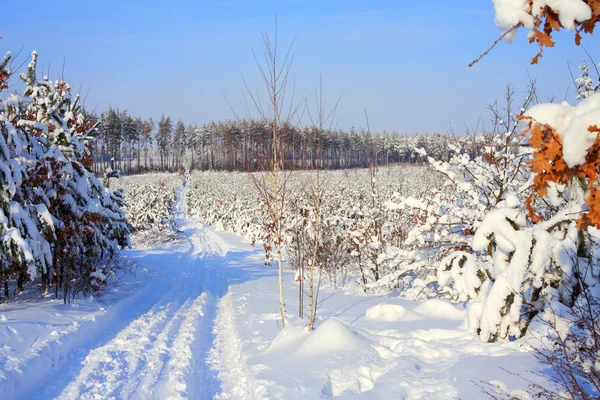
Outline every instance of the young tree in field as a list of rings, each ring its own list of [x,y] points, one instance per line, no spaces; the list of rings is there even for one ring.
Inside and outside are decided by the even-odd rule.
[[[89,285],[106,274],[107,260],[112,259],[120,247],[129,245],[129,226],[121,209],[122,201],[120,193],[108,191],[91,173],[90,142],[97,126],[85,120],[79,104],[79,95],[72,99],[69,85],[65,81],[36,80],[36,57],[34,52],[27,73],[20,75],[26,86],[24,95],[31,99],[25,114],[20,116],[23,120],[31,118],[38,123],[34,125],[20,124],[28,135],[38,137],[38,145],[33,147],[30,154],[36,162],[28,167],[28,175],[26,183],[27,197],[32,202],[42,203],[47,206],[49,213],[46,219],[54,221],[55,235],[52,251],[53,276],[58,283],[57,288],[62,288],[64,302],[68,302],[71,296],[90,289]]]
[[[22,129],[15,127],[19,120],[23,104],[16,95],[11,95],[4,103],[0,100],[0,284],[4,283],[4,296],[9,297],[8,281],[14,277],[18,278],[18,290],[22,291],[22,285],[27,277],[35,277],[40,270],[44,276],[52,264],[52,259],[49,240],[54,236],[54,222],[46,218],[48,210],[45,204],[30,201],[26,198],[24,183],[28,176],[25,166],[16,159],[23,157],[24,149],[36,146],[35,138],[32,142]],[[8,81],[12,73],[8,66],[12,58],[9,52],[0,63],[0,92],[8,88]]]
[[[310,261],[309,284],[309,311],[307,328],[310,332],[314,327],[317,313],[318,295],[318,289],[315,291],[315,277],[317,266],[319,259],[319,251],[322,251],[321,246],[322,204],[325,191],[322,173],[323,165],[322,142],[325,124],[331,124],[335,117],[335,113],[337,106],[337,102],[329,113],[326,110],[326,100],[323,96],[323,86],[321,77],[319,90],[318,94],[315,94],[317,110],[316,111],[316,121],[311,121],[317,128],[317,156],[318,164],[315,173],[311,196],[313,201],[313,228],[314,242]],[[320,277],[318,284],[320,286]]]
[[[65,303],[77,293],[89,291],[102,285],[117,251],[122,246],[128,245],[129,226],[121,209],[122,203],[121,193],[108,191],[92,173],[92,135],[96,133],[97,120],[82,110],[78,96],[72,97],[70,86],[63,80],[52,81],[47,78],[38,81],[36,74],[37,53],[33,51],[27,71],[20,75],[25,87],[22,95],[10,95],[4,103],[0,100],[0,169],[2,184],[8,187],[8,196],[0,190],[0,209],[3,215],[0,222],[2,254],[0,258],[0,267],[5,285],[7,279],[4,259],[7,257],[17,284],[17,290],[21,292],[26,281],[41,274],[42,291],[45,292],[50,284],[54,284],[57,297],[61,289]],[[6,66],[0,63],[0,76],[6,76]]]
[[[597,188],[597,176],[600,163],[600,140],[598,136],[600,120],[600,94],[593,94],[574,107],[565,104],[536,104],[528,110],[523,106],[518,119],[522,121],[521,138],[528,141],[533,150],[528,165],[534,178],[526,199],[518,198],[524,191],[500,192],[506,197],[486,213],[473,238],[472,249],[481,252],[487,252],[492,261],[478,279],[471,279],[461,285],[471,293],[467,297],[476,297],[478,304],[473,306],[471,326],[486,340],[506,339],[522,336],[534,316],[560,305],[571,306],[584,288],[577,278],[583,275],[584,267],[594,258],[593,251],[597,240],[592,229],[600,228],[600,192]],[[530,42],[540,45],[540,51],[531,62],[537,63],[544,47],[553,47],[552,33],[563,28],[576,30],[576,43],[579,44],[581,32],[592,33],[598,18],[598,9],[593,1],[574,0],[569,2],[554,2],[552,7],[543,2],[495,0],[496,22],[505,32],[504,36],[512,39],[519,26],[530,29]],[[440,266],[440,275],[448,273],[461,281],[467,276],[477,277],[480,267],[464,254],[457,258],[451,255]],[[597,283],[599,271],[591,271],[590,278],[583,286]],[[504,152],[490,155],[490,163],[511,154]]]
[[[270,136],[270,146],[266,146],[264,153],[257,155],[258,161],[261,167],[261,173],[250,172],[250,176],[256,187],[267,211],[268,219],[265,223],[265,227],[275,248],[278,266],[279,303],[282,324],[285,328],[287,318],[283,290],[283,267],[282,248],[286,233],[283,222],[288,202],[288,195],[287,184],[291,172],[283,169],[284,161],[284,147],[283,137],[286,127],[297,113],[301,102],[295,103],[293,88],[289,84],[289,76],[293,55],[292,51],[293,42],[284,54],[279,53],[278,31],[276,24],[274,40],[267,34],[263,32],[263,55],[264,59],[261,63],[254,53],[255,59],[264,84],[264,94],[254,93],[248,89],[248,94],[255,110],[263,121],[269,126]],[[269,245],[265,242],[265,249],[269,253]]]
[[[580,75],[575,81],[576,88],[578,96],[577,95],[577,100],[589,97],[596,92],[600,91],[600,73],[597,67],[594,65],[597,74],[596,83],[590,75],[590,69],[588,64],[586,60],[583,60],[582,64],[579,67],[580,71]]]

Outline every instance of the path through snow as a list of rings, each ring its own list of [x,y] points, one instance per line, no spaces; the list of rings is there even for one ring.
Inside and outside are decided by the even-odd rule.
[[[212,327],[218,298],[226,291],[226,282],[218,276],[220,264],[226,262],[227,246],[222,240],[199,222],[188,220],[185,203],[187,189],[186,185],[180,194],[176,205],[178,225],[188,243],[170,254],[166,253],[160,266],[160,288],[150,290],[161,292],[158,297],[147,302],[149,308],[135,318],[103,345],[93,348],[86,356],[76,376],[65,377],[66,385],[58,395],[58,399],[131,398],[149,399],[200,398],[212,398],[219,391],[219,384],[204,361],[212,343]]]
[[[205,363],[207,353],[212,345],[212,329],[218,299],[227,291],[227,284],[220,272],[227,261],[229,251],[236,252],[234,248],[198,221],[189,221],[185,205],[187,186],[181,191],[176,204],[178,226],[186,239],[184,243],[151,250],[126,252],[127,256],[137,261],[144,272],[138,271],[136,279],[126,279],[119,291],[124,292],[116,302],[78,302],[74,307],[51,302],[53,312],[48,312],[47,304],[33,304],[29,307],[30,321],[21,321],[24,307],[6,307],[0,311],[0,398],[60,399],[131,398],[150,399],[193,398],[204,399],[213,398],[221,388],[214,372]],[[19,325],[29,323],[39,334],[33,341],[26,331],[19,332]],[[91,307],[86,318],[68,318],[69,314],[75,315],[82,305]],[[56,308],[67,315],[63,324],[54,324],[44,321],[44,313],[50,321],[60,315]],[[12,334],[1,336],[3,329]]]
[[[487,345],[466,332],[462,323],[465,308],[436,300],[418,303],[391,297],[367,297],[352,291],[323,290],[318,329],[311,334],[305,333],[304,322],[293,316],[297,304],[297,288],[292,273],[285,274],[289,327],[281,331],[278,310],[276,268],[262,265],[263,255],[233,234],[220,232],[188,218],[185,205],[187,184],[177,199],[177,221],[185,241],[149,250],[132,250],[125,253],[140,264],[141,273],[122,281],[114,296],[101,300],[81,300],[73,306],[65,306],[54,301],[0,307],[0,399],[180,399],[236,399],[391,398],[422,399],[481,398],[481,393],[471,381],[499,379],[510,380],[499,366],[521,373],[535,367],[535,359],[517,343]]]

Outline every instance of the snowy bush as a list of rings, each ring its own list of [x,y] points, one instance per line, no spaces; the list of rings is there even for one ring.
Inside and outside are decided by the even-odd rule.
[[[494,164],[506,165],[505,172],[510,173],[512,166],[528,165],[523,174],[516,175],[505,185],[490,191],[485,197],[495,200],[479,210],[481,221],[473,227],[476,231],[469,246],[475,254],[469,255],[462,249],[444,258],[438,270],[439,282],[450,286],[456,299],[469,300],[469,328],[487,341],[522,337],[535,315],[559,304],[570,306],[587,284],[578,283],[577,276],[581,275],[581,265],[588,265],[599,245],[595,233],[600,220],[596,205],[597,133],[588,126],[600,119],[597,113],[598,94],[593,94],[575,107],[565,104],[536,104],[517,118],[522,121],[519,130],[524,130],[514,140],[527,140],[532,147],[526,151],[519,147],[513,152],[494,151],[481,159],[490,163],[490,170]],[[496,183],[505,181],[501,173],[491,181]],[[483,171],[471,174],[474,179],[485,175]],[[521,155],[524,162],[516,162],[515,155]],[[591,276],[597,276],[597,271],[592,271]]]

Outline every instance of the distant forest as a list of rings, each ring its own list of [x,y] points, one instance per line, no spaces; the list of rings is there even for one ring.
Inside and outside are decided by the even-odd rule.
[[[145,120],[132,116],[126,111],[110,108],[95,119],[101,120],[92,150],[95,172],[100,175],[113,162],[113,167],[128,175],[153,171],[175,171],[182,167],[190,169],[203,170],[253,171],[261,169],[261,160],[269,160],[272,147],[271,127],[268,121],[251,120],[214,122],[202,125],[186,125],[181,121],[175,123],[170,117],[162,117],[157,123],[150,118]],[[318,160],[319,129],[309,126],[303,128],[285,124],[281,130],[281,154],[285,154],[282,166],[287,169],[310,169],[317,168],[338,169],[367,167],[373,162],[378,165],[422,162],[423,158],[415,149],[424,149],[428,154],[438,158],[447,158],[449,136],[427,134],[371,133],[364,130],[352,130],[326,129],[321,134],[322,161]]]

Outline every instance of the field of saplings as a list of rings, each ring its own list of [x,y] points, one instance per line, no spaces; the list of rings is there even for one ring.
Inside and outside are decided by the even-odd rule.
[[[404,204],[433,191],[443,183],[443,176],[432,169],[424,166],[401,165],[387,168],[320,172],[321,192],[317,267],[323,281],[338,287],[357,282],[367,291],[384,292],[402,286],[405,296],[420,297],[431,295],[435,290],[435,263],[428,252],[416,251],[407,243],[413,241],[409,234],[417,216],[413,208]],[[187,199],[189,216],[203,219],[206,224],[244,236],[249,243],[265,247],[266,263],[273,262],[269,209],[256,187],[264,182],[265,176],[259,174],[252,176],[246,173],[212,172],[194,171],[192,175]],[[316,202],[315,171],[299,171],[282,175],[280,210],[284,244],[289,268],[300,273],[309,268],[315,240]]]
[[[125,204],[124,209],[126,215],[132,226],[132,239],[136,245],[136,238],[144,237],[143,241],[153,238],[159,241],[168,241],[174,237],[175,223],[173,209],[178,192],[183,186],[184,178],[174,173],[160,173],[158,174],[151,174],[128,176],[113,180],[110,184],[112,188],[122,189]]]

